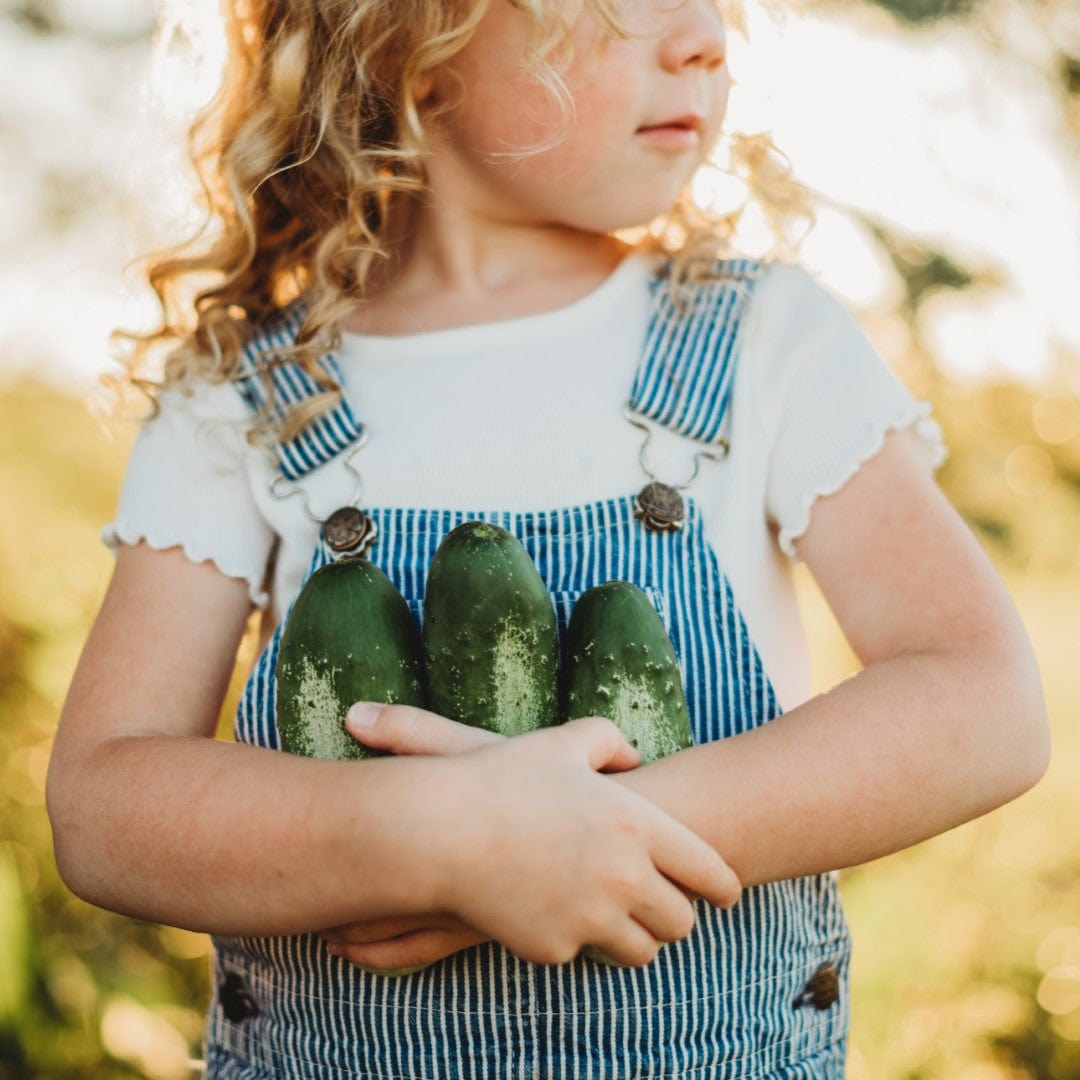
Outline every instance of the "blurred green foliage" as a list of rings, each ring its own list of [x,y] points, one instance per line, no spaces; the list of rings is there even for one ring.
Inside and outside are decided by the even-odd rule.
[[[873,3],[891,13],[903,22],[915,25],[931,23],[970,14],[983,0],[869,0]]]
[[[155,926],[101,911],[75,899],[60,883],[52,858],[50,833],[44,807],[44,785],[52,734],[68,681],[110,573],[111,557],[98,540],[97,529],[111,516],[131,433],[110,444],[83,402],[30,383],[9,388],[0,399],[0,493],[6,511],[0,533],[0,773],[0,1079],[28,1078],[187,1077],[190,1048],[198,1045],[206,986],[205,941],[201,936]]]

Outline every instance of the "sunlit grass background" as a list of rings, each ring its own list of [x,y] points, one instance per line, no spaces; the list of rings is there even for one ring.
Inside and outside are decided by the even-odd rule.
[[[932,401],[952,452],[939,481],[998,565],[1030,630],[1043,675],[1056,747],[1051,771],[1035,790],[1002,810],[925,844],[841,876],[856,943],[850,1077],[857,1080],[1080,1080],[1080,388],[1077,160],[1080,147],[1080,31],[1072,4],[1059,0],[838,0],[814,5],[821,22],[793,24],[785,41],[758,36],[781,76],[775,91],[742,100],[742,118],[777,105],[776,139],[820,196],[821,221],[805,247],[807,259],[855,308],[884,356],[916,394]],[[44,780],[58,709],[112,566],[97,531],[112,515],[134,425],[101,426],[83,400],[96,374],[106,369],[104,334],[129,311],[117,301],[119,266],[133,251],[137,223],[172,217],[172,160],[157,142],[136,162],[116,148],[134,145],[117,132],[161,118],[136,100],[153,78],[144,68],[155,10],[148,0],[0,0],[0,152],[7,190],[0,206],[0,585],[0,1077],[185,1079],[198,1052],[207,987],[206,938],[101,912],[73,898],[56,878],[44,805]],[[811,582],[799,572],[819,689],[854,670],[853,658]],[[873,102],[854,83],[895,62]],[[823,48],[846,48],[853,27],[877,51],[822,54]],[[957,135],[935,146],[931,134],[951,107]],[[205,0],[170,0],[161,16],[197,9]],[[788,90],[816,114],[782,113]],[[920,153],[947,166],[935,181]],[[824,71],[840,90],[819,99]],[[990,98],[978,74],[1009,93]],[[174,88],[192,89],[165,65]]]

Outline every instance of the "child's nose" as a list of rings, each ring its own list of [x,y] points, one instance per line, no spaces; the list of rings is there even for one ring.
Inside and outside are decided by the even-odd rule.
[[[715,70],[724,63],[726,52],[726,39],[722,20],[713,0],[685,0],[671,11],[671,20],[661,44],[661,62],[666,71],[677,72],[688,65],[697,65],[711,72]]]

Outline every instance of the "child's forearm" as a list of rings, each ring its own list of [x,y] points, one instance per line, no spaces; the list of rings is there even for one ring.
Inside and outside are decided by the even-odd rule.
[[[1029,788],[1045,770],[1048,749],[1041,689],[1033,661],[1028,655],[992,657],[920,651],[875,663],[837,687],[752,732],[689,749],[614,779],[647,796],[712,844],[747,885],[856,865],[906,847],[993,809]]]
[[[637,754],[609,721],[589,718],[451,756],[326,763],[209,739],[149,735],[103,739],[90,754],[54,753],[49,789],[58,863],[68,884],[87,900],[122,912],[199,930],[240,935],[278,935],[391,916],[442,911],[533,963],[563,963],[589,943],[628,964],[643,964],[654,958],[658,942],[682,938],[693,926],[693,912],[678,884],[726,908],[736,901],[740,885],[715,850],[644,798],[610,784],[599,769],[631,767]]]
[[[431,759],[381,759],[364,762],[323,762],[202,738],[142,736],[112,739],[99,745],[87,759],[54,758],[49,790],[58,865],[68,886],[88,901],[133,916],[212,933],[276,935],[330,926],[361,917],[429,909],[436,852],[442,833],[414,792],[431,790],[435,779]]]

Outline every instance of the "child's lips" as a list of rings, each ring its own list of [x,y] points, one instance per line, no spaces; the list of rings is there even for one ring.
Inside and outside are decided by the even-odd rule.
[[[686,115],[664,120],[655,124],[647,124],[638,128],[636,134],[655,144],[677,148],[693,148],[698,146],[701,140],[704,126],[704,118],[696,114]]]

